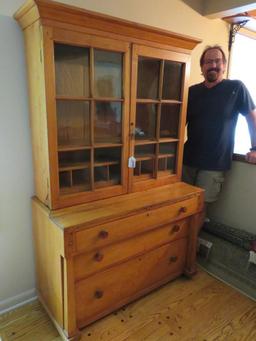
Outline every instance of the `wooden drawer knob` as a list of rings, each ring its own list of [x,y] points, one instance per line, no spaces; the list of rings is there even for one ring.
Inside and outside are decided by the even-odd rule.
[[[102,261],[104,257],[104,255],[102,253],[98,252],[94,255],[94,260],[98,262]]]
[[[184,206],[179,209],[179,213],[183,213],[187,212],[187,207]]]
[[[171,256],[170,259],[170,263],[173,263],[177,261],[178,257],[176,256]]]
[[[178,232],[180,230],[180,226],[176,224],[176,225],[173,226],[171,232],[171,234],[174,233]]]
[[[101,230],[98,235],[100,237],[98,238],[105,239],[109,236],[109,233],[107,231],[103,230]]]
[[[103,296],[103,291],[101,290],[96,290],[94,294],[94,297],[98,299],[102,298]]]

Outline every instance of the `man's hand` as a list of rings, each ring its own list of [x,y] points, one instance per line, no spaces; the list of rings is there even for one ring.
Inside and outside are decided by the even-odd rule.
[[[247,162],[256,164],[256,151],[251,151],[247,153],[245,157],[245,158]]]

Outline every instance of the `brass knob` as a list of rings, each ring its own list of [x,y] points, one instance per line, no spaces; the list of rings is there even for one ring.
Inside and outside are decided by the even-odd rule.
[[[173,226],[171,232],[172,233],[178,232],[180,230],[180,226],[176,224],[176,225]]]
[[[109,236],[109,235],[108,231],[104,230],[101,230],[98,235],[100,237],[98,238],[105,239]]]
[[[177,261],[178,257],[176,256],[171,256],[170,259],[170,263],[173,263]]]
[[[183,213],[187,212],[187,207],[184,206],[180,207],[179,212],[179,213]]]
[[[98,299],[102,298],[103,296],[103,291],[101,290],[96,290],[94,294],[94,297]]]
[[[94,255],[94,260],[99,262],[103,260],[104,256],[102,253],[98,252]]]

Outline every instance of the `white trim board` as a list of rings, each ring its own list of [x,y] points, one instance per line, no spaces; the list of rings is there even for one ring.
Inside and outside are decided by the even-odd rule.
[[[26,304],[36,299],[37,299],[37,295],[36,290],[35,288],[28,290],[20,294],[1,301],[0,302],[0,315]]]

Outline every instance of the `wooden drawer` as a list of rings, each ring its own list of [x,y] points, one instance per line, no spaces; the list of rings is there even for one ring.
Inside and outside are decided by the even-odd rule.
[[[84,251],[84,250],[88,251],[96,249],[100,247],[105,246],[123,239],[126,239],[137,234],[144,232],[155,227],[169,223],[177,219],[181,219],[195,213],[198,208],[198,197],[194,197],[189,199],[155,209],[148,210],[142,213],[134,215],[128,217],[90,228],[80,230],[75,233],[75,243],[77,252]]]
[[[75,257],[74,262],[74,271],[75,279],[80,279],[90,275],[114,264],[125,260],[131,257],[139,255],[159,246],[180,238],[185,238],[188,233],[188,224],[187,220],[183,220],[176,223],[166,225],[129,239],[92,252],[86,253]]]
[[[76,283],[75,289],[76,309],[78,328],[84,326],[102,316],[135,299],[170,279],[180,275],[183,271],[186,257],[187,239],[180,239],[163,246],[162,246],[147,253],[142,256],[137,257]]]

